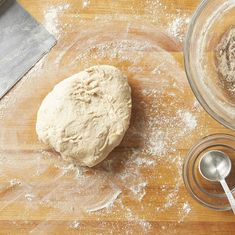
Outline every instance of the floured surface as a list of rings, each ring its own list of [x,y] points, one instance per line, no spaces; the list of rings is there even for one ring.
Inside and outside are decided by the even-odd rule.
[[[36,66],[11,93],[0,102],[0,201],[1,219],[7,222],[10,211],[16,211],[21,213],[13,213],[10,221],[0,226],[6,231],[10,228],[24,228],[24,231],[33,234],[55,234],[62,230],[69,233],[73,231],[83,234],[159,234],[176,234],[186,227],[191,215],[195,215],[194,209],[195,205],[185,191],[181,176],[182,165],[188,148],[197,140],[207,134],[205,114],[193,96],[187,83],[182,63],[182,45],[183,35],[178,29],[184,31],[188,21],[187,13],[179,10],[169,13],[167,20],[163,16],[173,5],[158,1],[147,1],[136,5],[133,0],[128,3],[130,16],[121,2],[111,1],[106,6],[102,1],[96,5],[91,1],[80,1],[77,7],[77,1],[59,1],[55,4],[42,2],[38,6],[45,13],[41,21],[59,37],[59,43],[52,52],[40,62]],[[35,131],[36,114],[42,100],[55,84],[77,72],[96,64],[108,64],[116,66],[127,75],[132,89],[133,107],[131,125],[121,145],[102,163],[93,169],[76,168],[61,161],[60,157],[39,143]],[[153,11],[160,13],[156,21],[153,17]],[[123,21],[119,20],[118,10],[123,13]],[[106,12],[100,12],[103,5]],[[112,8],[115,13],[110,14]],[[183,18],[178,16],[183,14]]]

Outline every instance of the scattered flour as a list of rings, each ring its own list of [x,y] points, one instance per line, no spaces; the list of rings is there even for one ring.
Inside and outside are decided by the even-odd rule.
[[[83,6],[83,8],[85,8],[89,7],[90,3],[90,0],[82,0]]]
[[[35,196],[36,195],[32,194],[27,193],[26,195],[25,193],[25,197],[28,201],[32,201]]]
[[[78,229],[80,226],[80,221],[74,221],[68,226],[73,229]]]
[[[45,20],[45,21],[44,25],[47,30],[54,35],[58,35],[59,30],[58,29],[58,23],[59,25],[58,18],[58,9],[53,7],[52,7],[48,9],[44,12]]]
[[[187,12],[177,8],[175,4],[173,3],[169,4],[166,6],[163,2],[162,0],[147,0],[146,12],[150,15],[150,20],[151,18],[152,22],[157,23],[165,28],[168,33],[177,39],[181,42],[183,42],[185,37],[185,33],[188,25],[190,21],[191,14]],[[167,23],[165,26],[163,22],[165,23],[167,18]],[[173,13],[172,9],[174,9]]]
[[[47,9],[44,12],[44,23],[43,23],[46,29],[52,34],[58,38],[60,33],[60,29],[59,14],[60,14],[66,10],[69,9],[70,5],[71,4],[66,3],[66,4],[55,6],[51,6]]]
[[[148,221],[141,219],[138,218],[138,216],[136,216],[130,208],[125,208],[126,214],[126,218],[130,221],[135,223],[142,229],[144,233],[148,233],[151,229],[152,227],[151,223],[148,222]]]
[[[178,113],[179,115],[182,119],[186,126],[184,127],[188,130],[194,130],[197,126],[197,120],[195,116],[193,114],[186,110],[182,111],[183,110],[179,110]]]
[[[141,220],[138,222],[141,227],[143,228],[144,232],[146,232],[147,233],[152,227],[151,223],[148,222],[144,220]]]
[[[155,165],[156,161],[155,159],[150,159],[142,157],[138,157],[133,161],[139,166],[151,166]]]
[[[16,179],[11,179],[10,182],[10,186],[14,186],[19,185],[22,183],[20,180]]]
[[[185,36],[184,31],[185,33],[185,28],[186,28],[190,21],[190,17],[186,14],[181,14],[183,13],[179,11],[178,15],[174,18],[172,22],[170,22],[170,23],[167,30],[170,34],[176,38],[178,38],[182,43],[183,41]]]
[[[130,189],[137,198],[140,202],[144,197],[146,194],[145,187],[146,189],[147,183],[148,182],[141,182],[140,184],[131,186]]]
[[[183,210],[185,214],[191,213],[189,212],[192,210],[188,202],[187,202],[183,204]]]
[[[179,221],[178,222],[178,223],[182,223],[187,216],[191,213],[192,209],[189,203],[187,202],[186,201],[180,209],[179,207],[179,212],[181,215],[181,217]]]

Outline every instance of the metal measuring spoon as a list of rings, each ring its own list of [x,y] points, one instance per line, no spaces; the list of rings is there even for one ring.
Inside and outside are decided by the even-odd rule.
[[[199,166],[199,170],[201,174],[206,180],[211,181],[216,181],[220,182],[227,197],[234,213],[235,215],[235,200],[225,180],[226,177],[230,174],[232,166],[230,158],[224,153],[225,152],[213,150],[208,152],[204,154],[200,161]]]

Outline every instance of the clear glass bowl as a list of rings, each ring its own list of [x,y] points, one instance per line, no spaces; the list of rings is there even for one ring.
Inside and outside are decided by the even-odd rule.
[[[204,0],[197,9],[190,24],[184,48],[185,64],[186,71],[189,82],[194,93],[197,98],[206,111],[215,119],[225,126],[235,130],[235,97],[228,93],[222,84],[221,84],[217,70],[216,59],[215,55],[217,46],[223,35],[232,25],[235,25],[235,0]]]
[[[232,162],[232,169],[230,175],[226,179],[227,182],[234,196],[235,196],[235,137],[231,135],[225,134],[214,134],[203,139],[198,143],[193,146],[189,152],[183,166],[183,179],[186,187],[191,196],[204,206],[212,209],[222,211],[226,211],[232,209],[225,194],[219,182],[210,182],[203,178],[200,173],[198,167],[202,156],[207,152],[213,150],[218,150],[222,151],[227,154],[230,158]]]

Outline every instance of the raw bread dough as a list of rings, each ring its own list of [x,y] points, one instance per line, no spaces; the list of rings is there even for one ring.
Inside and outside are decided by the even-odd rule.
[[[111,151],[122,142],[123,137],[129,126],[131,114],[131,90],[127,80],[118,69],[112,66],[103,65],[92,67],[73,76],[59,83],[47,96],[42,103],[38,111],[36,129],[39,139],[46,144],[52,147],[66,159],[72,159],[77,165],[92,167],[96,165],[106,158]]]

